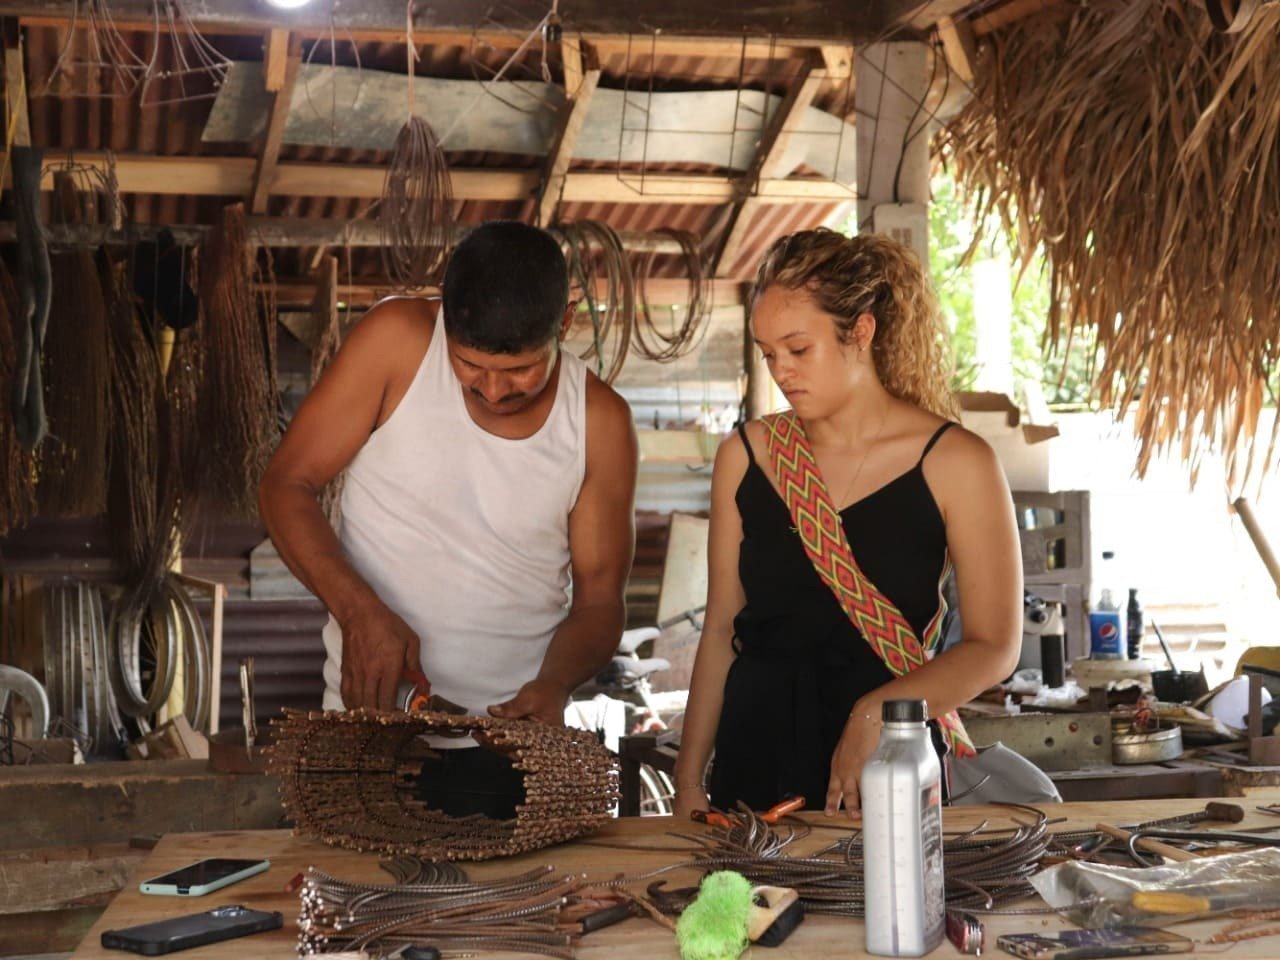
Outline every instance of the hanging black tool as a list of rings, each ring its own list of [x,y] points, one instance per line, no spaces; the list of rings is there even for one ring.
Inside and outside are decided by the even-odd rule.
[[[28,147],[14,147],[11,156],[16,223],[19,274],[18,283],[20,300],[17,335],[17,367],[15,371],[12,410],[17,438],[25,449],[34,449],[47,434],[40,360],[52,295],[51,267],[39,207],[43,151]]]

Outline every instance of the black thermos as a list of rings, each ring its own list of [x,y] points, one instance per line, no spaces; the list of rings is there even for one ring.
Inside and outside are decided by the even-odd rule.
[[[1130,588],[1127,607],[1127,653],[1129,659],[1139,659],[1141,655],[1141,646],[1144,629],[1144,618],[1143,609],[1137,595],[1137,588]]]

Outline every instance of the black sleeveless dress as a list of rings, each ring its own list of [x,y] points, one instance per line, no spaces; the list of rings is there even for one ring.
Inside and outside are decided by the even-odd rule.
[[[732,810],[738,800],[763,811],[789,796],[804,795],[807,809],[823,808],[832,756],[855,701],[894,678],[815,571],[791,522],[789,510],[754,457],[744,431],[739,427],[750,463],[735,495],[743,530],[738,569],[747,604],[734,620],[736,657],[727,675],[710,782],[710,799],[717,808]],[[853,554],[865,575],[894,603],[920,637],[939,609],[941,581],[946,571],[946,542],[944,522],[922,472],[924,457],[952,423],[944,423],[929,440],[915,466],[841,512]]]

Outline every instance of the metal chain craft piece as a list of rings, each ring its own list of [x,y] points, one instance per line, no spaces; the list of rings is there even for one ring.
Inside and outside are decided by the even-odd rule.
[[[534,850],[582,836],[609,822],[618,794],[618,772],[615,760],[592,733],[528,721],[427,712],[409,714],[358,710],[328,713],[287,711],[283,719],[275,721],[276,739],[270,763],[280,778],[283,807],[296,823],[297,833],[345,848],[443,860],[482,860]],[[417,776],[436,755],[425,738],[430,736],[473,737],[484,748],[505,755],[524,776],[525,802],[517,806],[515,819],[501,821],[482,816],[452,817],[416,799]]]

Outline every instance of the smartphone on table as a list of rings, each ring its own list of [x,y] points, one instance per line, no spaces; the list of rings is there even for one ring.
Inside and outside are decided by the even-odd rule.
[[[177,896],[202,896],[267,870],[271,861],[264,859],[207,858],[142,882],[139,888],[142,893]]]
[[[238,905],[226,905],[200,913],[182,916],[123,929],[106,931],[101,934],[101,944],[104,948],[124,950],[148,956],[157,956],[264,931],[278,929],[283,925],[282,913],[254,910]]]
[[[1066,929],[1055,932],[1001,935],[997,939],[997,945],[1004,951],[1029,960],[1099,960],[1105,958],[1190,952],[1194,947],[1194,942],[1183,936],[1158,928],[1127,926],[1127,927],[1088,929]]]

